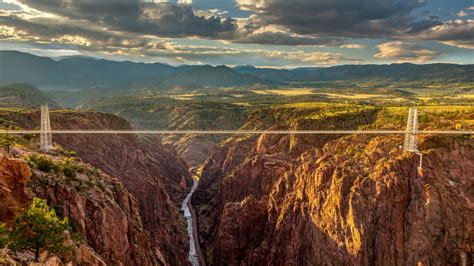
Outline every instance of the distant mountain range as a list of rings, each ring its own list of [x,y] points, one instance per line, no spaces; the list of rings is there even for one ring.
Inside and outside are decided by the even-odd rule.
[[[162,87],[185,86],[203,86],[220,87],[260,85],[277,85],[292,82],[308,82],[350,80],[383,80],[400,81],[437,80],[449,82],[474,82],[474,65],[436,64],[421,65],[409,64],[374,65],[347,65],[322,68],[272,69],[249,66],[239,66],[232,68],[221,66],[214,67],[209,65],[183,66],[174,66],[158,63],[138,63],[126,61],[122,62],[84,57],[69,57],[56,60],[15,51],[0,51],[0,85],[15,83],[29,83],[41,88],[52,87],[67,89],[83,88],[120,87],[124,88],[131,87],[153,86]]]
[[[232,68],[239,74],[251,74],[265,80],[273,81],[296,82],[325,81],[352,80],[377,80],[400,81],[437,80],[448,82],[470,82],[474,81],[474,65],[438,64],[431,64],[419,65],[406,63],[401,64],[379,65],[346,65],[322,68],[298,68],[289,70],[285,69],[280,69],[258,68],[251,66],[240,66]]]

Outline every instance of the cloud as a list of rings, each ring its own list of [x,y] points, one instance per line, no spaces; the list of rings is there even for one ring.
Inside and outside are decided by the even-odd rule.
[[[373,56],[376,58],[387,59],[394,59],[400,62],[412,62],[423,63],[431,61],[440,55],[442,53],[426,49],[418,45],[413,43],[401,42],[389,42],[378,45],[379,52]]]
[[[280,31],[262,31],[258,32],[255,32],[244,35],[239,38],[235,39],[234,42],[241,43],[251,43],[269,45],[280,45],[297,46],[301,45],[312,46],[340,46],[344,45],[347,41],[342,38],[324,37],[311,37],[294,34],[288,32]]]
[[[304,65],[308,66],[319,65],[330,65],[344,63],[361,63],[363,60],[347,58],[338,53],[322,52],[306,52],[302,50],[285,51],[277,50],[251,49],[242,49],[202,46],[182,45],[170,44],[167,50],[159,49],[137,49],[130,52],[147,56],[180,58],[180,61],[199,62],[203,61],[212,62],[216,62],[220,60],[225,60],[226,64],[232,65],[243,64],[251,60],[255,60],[259,62],[265,62],[265,66],[271,62],[276,66],[297,65]],[[217,64],[223,64],[221,62]]]
[[[207,10],[196,10],[195,13],[196,15],[204,17],[220,16],[224,16],[224,15],[228,14],[228,11],[217,9],[209,9]]]
[[[262,27],[263,23],[258,16],[253,15],[246,19],[240,19],[240,23],[235,19],[222,17],[227,12],[216,9],[194,11],[191,5],[193,1],[177,1],[178,4],[174,4],[167,0],[148,0],[144,1],[134,0],[40,0],[11,0],[21,5],[23,9],[34,15],[20,15],[12,12],[9,16],[28,21],[28,27],[34,27],[34,23],[44,27],[51,26],[59,33],[75,36],[81,27],[85,33],[93,26],[95,33],[95,38],[107,38],[98,36],[102,32],[106,37],[110,31],[119,32],[123,35],[129,35],[134,38],[139,35],[147,35],[170,38],[181,37],[196,37],[225,40],[237,43],[251,43],[269,45],[284,45],[295,46],[299,45],[314,46],[341,46],[349,43],[346,39],[338,37],[316,36],[306,36],[291,32],[285,29],[269,26]],[[45,17],[50,17],[49,21],[45,21]],[[56,37],[56,41],[61,39]]]
[[[459,20],[453,20],[447,21],[441,25],[434,26],[419,33],[412,37],[413,39],[420,40],[436,40],[446,44],[459,47],[466,48],[474,49],[474,41],[473,37],[474,27],[474,20]]]
[[[178,0],[177,2],[178,4],[191,5],[193,4],[193,1],[191,0]]]
[[[436,56],[437,52],[424,49],[415,45],[413,53],[409,53],[407,46],[421,40],[431,40],[458,47],[474,48],[472,37],[474,22],[466,18],[441,22],[437,18],[417,20],[411,15],[417,8],[423,6],[423,0],[235,0],[240,9],[251,11],[252,15],[245,18],[227,18],[227,11],[216,9],[200,10],[192,6],[193,0],[7,0],[8,3],[19,8],[0,11],[0,40],[5,41],[15,41],[65,45],[64,49],[77,49],[81,51],[93,51],[101,53],[146,56],[173,57],[187,60],[202,61],[213,60],[217,57],[239,63],[239,57],[244,58],[259,57],[264,61],[277,59],[288,64],[310,64],[323,65],[358,61],[336,53],[302,52],[298,46],[329,46],[347,49],[364,49],[358,38],[386,38],[393,44],[398,43],[398,51],[393,47],[379,45],[378,58],[388,58],[391,53],[394,59],[414,58],[420,62]],[[272,48],[271,52],[228,49],[209,48],[171,45],[170,38],[187,38],[190,43],[197,39],[219,40],[228,43],[294,46],[294,50],[283,52],[276,48]],[[474,6],[463,10],[473,10]]]
[[[254,53],[258,55],[267,57],[272,58],[284,59],[300,63],[305,63],[309,65],[331,65],[338,64],[343,62],[360,63],[362,60],[355,59],[351,59],[344,57],[341,53],[319,52],[306,52],[301,50],[293,51],[276,51],[260,50],[256,50]]]
[[[317,36],[303,35],[291,32],[284,28],[277,25],[264,25],[261,18],[256,15],[252,15],[247,18],[237,20],[237,24],[239,27],[232,41],[236,43],[247,43],[267,45],[305,46],[340,46],[348,44],[348,39],[339,37]]]
[[[344,44],[346,45],[342,45],[341,48],[354,49],[362,49],[366,48],[366,46],[362,44]]]
[[[464,17],[470,15],[468,13],[463,10],[461,10],[456,14],[460,17]]]
[[[33,22],[24,19],[18,16],[2,13],[0,10],[0,39],[4,41],[17,41],[39,43],[64,44],[65,45],[79,46],[81,50],[98,51],[102,51],[106,52],[111,50],[132,48],[138,46],[146,48],[158,48],[165,49],[161,41],[156,40],[156,38],[149,38],[134,34],[124,34],[120,32],[108,31],[104,31],[99,28],[95,28],[94,25],[87,23],[81,27],[62,23],[62,21],[51,18]]]
[[[140,32],[144,34],[151,34],[159,36],[175,37],[194,36],[221,38],[231,38],[237,28],[234,20],[230,18],[223,19],[217,16],[205,17],[196,16],[190,5],[175,5],[167,3],[155,4],[143,5],[140,20],[142,22],[137,29],[131,28],[136,32]]]
[[[306,35],[322,35],[342,37],[369,38],[398,36],[415,29],[421,30],[440,23],[432,20],[416,21],[409,13],[423,5],[422,1],[416,0],[396,0],[392,1],[382,0],[339,0],[335,1],[329,0],[237,0],[237,6],[244,10],[252,11],[258,16],[261,27],[269,25],[278,25],[287,29],[294,33]]]
[[[474,30],[473,20],[451,20],[443,22],[439,21],[437,17],[431,15],[429,19],[415,19],[411,14],[418,8],[424,5],[425,1],[417,0],[357,0],[236,0],[238,7],[243,10],[251,11],[255,14],[250,16],[244,25],[240,25],[240,31],[246,33],[237,41],[247,43],[279,44],[292,45],[305,45],[305,44],[338,46],[344,48],[354,48],[347,39],[362,38],[386,38],[394,41],[398,40],[415,42],[422,40],[440,41],[445,44],[465,48],[474,48],[473,34]],[[286,33],[276,32],[260,32],[268,28],[277,28]],[[469,15],[462,9],[458,15],[462,17]],[[474,10],[474,7],[470,7],[466,10]]]
[[[144,2],[137,0],[36,0],[18,0],[24,5],[37,10],[57,15],[72,20],[84,20],[98,24],[107,29],[160,36],[172,37],[197,36],[212,38],[231,36],[236,29],[236,26],[233,19],[227,18],[222,18],[218,16],[204,17],[197,16],[192,9],[192,1],[179,1],[179,5],[167,2]]]
[[[53,19],[43,19],[41,23],[28,21],[16,16],[3,16],[0,12],[0,38],[4,41],[38,43],[45,47],[70,51],[74,50],[85,54],[101,54],[111,56],[126,56],[132,58],[142,58],[147,61],[157,60],[172,63],[202,63],[238,65],[247,63],[255,59],[255,65],[294,66],[307,66],[337,64],[345,62],[357,63],[361,60],[347,58],[337,53],[315,52],[305,52],[301,50],[286,51],[257,49],[243,49],[220,47],[177,44],[172,41],[153,37],[149,37],[138,34],[134,35],[111,31],[104,32],[89,25],[89,30],[78,27],[62,25],[61,20],[54,23]]]

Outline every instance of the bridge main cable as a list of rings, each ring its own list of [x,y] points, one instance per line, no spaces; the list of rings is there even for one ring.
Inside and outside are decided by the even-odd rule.
[[[50,134],[148,134],[185,134],[222,135],[245,134],[406,134],[411,132],[405,130],[51,130]],[[419,134],[444,134],[451,135],[474,134],[474,130],[421,130],[416,132]],[[40,134],[42,130],[0,130],[0,134]]]

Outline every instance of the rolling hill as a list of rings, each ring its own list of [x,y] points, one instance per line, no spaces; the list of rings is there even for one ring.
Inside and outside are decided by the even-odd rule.
[[[43,104],[48,104],[50,108],[59,108],[60,106],[57,102],[53,101],[42,92],[35,87],[28,84],[11,84],[4,86],[0,86],[0,108],[28,108],[36,106]]]
[[[223,66],[211,67],[213,66],[197,66],[187,71],[180,73],[173,77],[164,81],[162,84],[166,86],[201,86],[220,87],[241,86],[245,86],[257,84],[266,84],[277,83],[275,82],[270,82],[247,73],[239,74],[230,68]]]

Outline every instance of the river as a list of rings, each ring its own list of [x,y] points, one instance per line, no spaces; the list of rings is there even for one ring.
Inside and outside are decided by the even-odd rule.
[[[181,210],[184,212],[184,216],[186,220],[187,224],[187,230],[189,238],[190,243],[189,244],[190,248],[189,252],[188,257],[189,262],[194,266],[198,266],[200,265],[196,250],[196,241],[194,236],[193,219],[189,206],[189,202],[191,198],[192,195],[197,187],[198,183],[197,179],[193,179],[193,185],[190,191],[183,201],[181,206]]]

